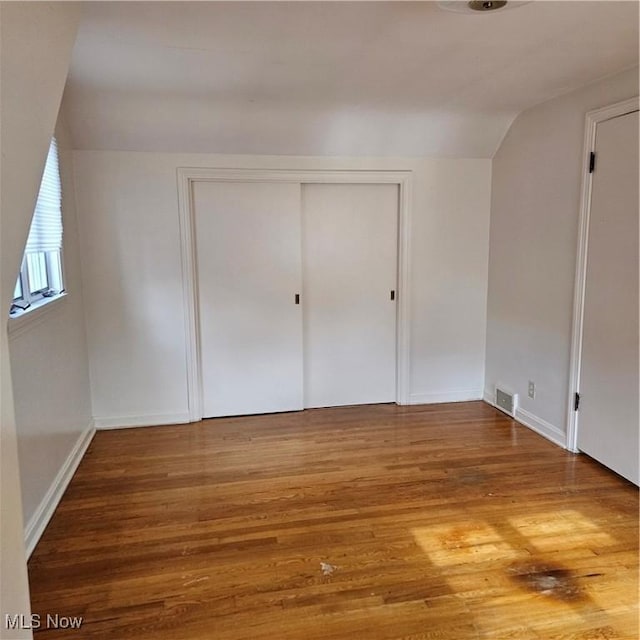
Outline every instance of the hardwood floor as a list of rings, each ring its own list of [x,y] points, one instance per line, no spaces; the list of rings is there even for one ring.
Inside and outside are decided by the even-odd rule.
[[[196,640],[437,639],[605,640],[638,638],[638,493],[635,487],[584,456],[570,455],[481,402],[403,407],[388,405],[326,409],[256,417],[210,420],[190,425],[98,432],[30,562],[29,569],[34,613],[84,617],[81,630],[40,630],[35,638]]]

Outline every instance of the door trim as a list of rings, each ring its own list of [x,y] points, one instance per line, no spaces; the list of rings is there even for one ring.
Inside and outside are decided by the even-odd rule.
[[[596,132],[598,124],[611,119],[634,112],[639,110],[639,97],[636,97],[588,112],[585,118],[585,129],[583,149],[581,198],[580,205],[573,308],[572,329],[567,410],[566,449],[578,453],[577,443],[579,423],[579,411],[574,410],[574,395],[580,391],[580,384],[586,275],[588,248],[588,236],[591,207],[592,179],[593,174],[589,172],[590,154],[595,151]]]
[[[203,418],[202,400],[203,396],[198,303],[198,284],[194,228],[193,183],[202,181],[225,182],[285,182],[303,184],[394,184],[399,186],[398,219],[398,286],[396,336],[396,404],[409,404],[411,276],[410,263],[410,231],[412,171],[344,170],[219,169],[179,167],[177,171],[179,223],[180,229],[183,295],[186,341],[186,368],[188,395],[189,418],[192,423]]]

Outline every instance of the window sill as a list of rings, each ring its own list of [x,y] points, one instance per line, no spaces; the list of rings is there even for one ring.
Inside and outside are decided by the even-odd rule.
[[[32,305],[27,309],[10,316],[8,323],[8,332],[9,338],[13,338],[28,331],[42,322],[43,318],[47,316],[52,311],[58,309],[67,296],[67,292],[63,292],[53,297],[40,300]]]

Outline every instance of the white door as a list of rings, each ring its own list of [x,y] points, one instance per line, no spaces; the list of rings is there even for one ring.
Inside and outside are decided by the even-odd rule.
[[[398,185],[337,184],[309,184],[302,187],[303,303],[304,367],[304,407],[315,407],[391,402],[396,400],[396,310],[398,222]]]
[[[578,425],[578,448],[629,480],[638,485],[638,440],[639,422],[638,399],[639,382],[638,371],[638,290],[638,197],[638,111],[599,123],[596,132],[596,157],[593,178],[588,243]]]
[[[302,328],[301,305],[295,303],[295,296],[301,292],[300,213],[300,185],[283,183],[196,182],[194,186],[195,234],[196,239],[201,351],[203,417],[264,413],[302,409]]]

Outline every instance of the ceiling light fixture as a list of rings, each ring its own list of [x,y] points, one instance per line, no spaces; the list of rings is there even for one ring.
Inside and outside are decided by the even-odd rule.
[[[506,10],[518,7],[529,3],[531,0],[441,0],[436,3],[441,9],[454,12],[471,14],[476,13],[487,13]]]
[[[507,4],[507,0],[472,0],[467,3],[470,9],[477,11],[489,11],[498,10],[505,7]]]

